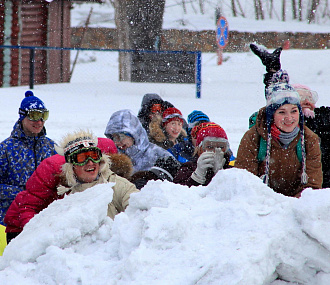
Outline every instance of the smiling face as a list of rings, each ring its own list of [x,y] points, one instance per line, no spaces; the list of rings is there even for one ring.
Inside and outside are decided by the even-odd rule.
[[[117,147],[118,148],[121,150],[126,150],[130,147],[134,145],[134,139],[130,136],[125,135],[121,133],[116,133],[114,134],[113,135],[113,140]]]
[[[181,120],[179,119],[174,119],[167,123],[165,127],[165,131],[167,132],[169,139],[169,140],[174,141],[177,139],[181,132],[182,128],[183,125]]]
[[[277,109],[274,114],[274,122],[277,128],[284,132],[288,132],[287,133],[291,132],[298,126],[299,122],[299,110],[297,106],[298,105],[289,104],[285,104]]]
[[[90,160],[84,165],[82,166],[75,165],[73,166],[73,170],[78,180],[83,183],[88,183],[92,182],[96,179],[99,172],[99,163],[95,163]]]
[[[41,120],[37,121],[32,121],[27,118],[29,117],[25,117],[22,121],[22,125],[24,133],[28,136],[32,136],[30,137],[36,136],[42,131],[45,122]]]

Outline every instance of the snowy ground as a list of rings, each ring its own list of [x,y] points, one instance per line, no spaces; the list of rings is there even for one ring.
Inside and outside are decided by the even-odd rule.
[[[285,197],[275,193],[254,176],[242,170],[231,169],[219,172],[208,187],[186,187],[164,182],[151,182],[140,193],[133,195],[127,211],[117,216],[114,222],[106,217],[106,204],[112,200],[112,191],[107,184],[68,197],[62,201],[57,201],[31,221],[20,236],[9,245],[0,259],[0,284],[96,284],[244,284],[289,284],[275,278],[302,284],[330,284],[330,245],[328,238],[330,231],[330,192],[326,190],[314,191],[306,190],[300,199]],[[90,128],[98,136],[102,137],[111,114],[120,109],[129,108],[137,115],[144,93],[156,92],[182,110],[185,117],[194,109],[201,110],[208,114],[211,119],[223,126],[228,135],[232,149],[236,153],[240,139],[248,127],[248,116],[264,104],[262,77],[264,70],[258,58],[251,53],[224,54],[227,59],[220,67],[216,63],[216,56],[212,54],[202,54],[202,99],[195,98],[195,86],[191,84],[150,84],[117,82],[117,65],[109,66],[101,55],[92,63],[78,64],[71,84],[37,85],[34,91],[46,104],[50,111],[50,117],[46,124],[49,136],[57,141],[67,132],[81,128]],[[290,50],[282,52],[282,63],[291,76],[291,83],[303,83],[318,91],[320,99],[318,105],[330,105],[329,88],[330,51],[311,51]],[[3,107],[0,122],[0,140],[8,136],[18,116],[17,111],[27,87],[0,88]],[[86,70],[99,70],[91,76],[86,76]]]

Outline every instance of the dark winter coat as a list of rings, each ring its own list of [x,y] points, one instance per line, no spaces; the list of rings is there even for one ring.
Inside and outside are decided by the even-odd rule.
[[[142,100],[141,107],[141,108],[138,113],[138,116],[137,116],[141,123],[143,127],[147,132],[148,135],[149,133],[149,126],[150,120],[149,113],[150,115],[150,110],[153,104],[161,104],[163,101],[161,97],[157,94],[153,93],[147,93],[149,94],[145,94]]]
[[[271,139],[271,149],[269,169],[269,186],[275,191],[287,196],[299,196],[304,189],[310,187],[319,190],[322,186],[322,176],[321,153],[319,139],[308,127],[304,126],[306,157],[306,172],[308,176],[308,182],[305,186],[301,184],[302,165],[297,156],[296,151],[296,147],[300,138],[300,134],[292,141],[287,149],[284,149],[276,139]],[[257,158],[258,154],[260,137],[263,137],[267,142],[267,132],[265,111],[265,107],[260,109],[257,117],[256,124],[246,132],[241,140],[236,158],[235,167],[245,169],[259,177],[265,174],[265,161],[259,162]]]
[[[173,107],[174,107],[171,103],[167,101],[163,101],[163,99],[157,94],[153,93],[149,93],[144,95],[141,105],[141,109],[139,111],[137,116],[141,123],[143,127],[146,131],[149,137],[149,124],[151,120],[150,119],[149,114],[150,116],[151,107],[155,104],[161,104],[162,108],[162,111],[168,108]]]
[[[191,176],[196,169],[197,167],[197,163],[198,157],[194,156],[191,161],[184,163],[178,171],[175,176],[173,182],[177,184],[185,185],[190,187],[193,186],[198,186],[202,184],[200,184],[191,178]],[[214,173],[212,169],[208,169],[206,175],[206,180],[204,184],[201,185],[206,186],[211,182],[211,181],[215,174]],[[232,153],[231,152],[227,152],[224,156],[226,160],[223,169],[233,168],[229,164]]]
[[[323,183],[322,188],[330,188],[330,107],[325,107],[323,106],[319,108],[315,108],[314,113],[315,111],[315,118],[309,118],[305,117],[305,125],[310,129],[316,134],[318,135],[321,141],[322,164],[323,178]]]
[[[6,212],[12,202],[18,193],[24,190],[26,182],[38,166],[44,159],[53,155],[56,153],[54,146],[54,142],[46,136],[46,132],[45,127],[38,136],[32,137],[25,135],[19,120],[14,126],[10,136],[0,144],[0,223],[3,224],[3,220]]]
[[[151,180],[158,180],[160,179],[157,175],[150,171],[141,171],[134,173],[129,180],[136,186],[136,188],[140,190],[141,189]]]

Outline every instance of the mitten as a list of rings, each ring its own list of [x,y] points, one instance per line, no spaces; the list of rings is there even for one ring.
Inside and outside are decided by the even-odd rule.
[[[213,152],[203,152],[200,156],[197,161],[197,167],[196,169],[191,176],[191,178],[200,184],[204,184],[206,180],[206,175],[208,167],[209,168],[213,169],[214,165],[215,153]]]
[[[222,148],[216,148],[215,151],[215,153],[214,165],[213,170],[215,175],[219,170],[223,169],[224,163],[225,165],[226,159],[224,157],[224,152],[220,149]]]
[[[64,185],[61,185],[57,187],[57,194],[59,195],[63,195],[71,191],[71,188],[63,186]]]
[[[281,69],[280,56],[282,50],[281,46],[273,51],[273,53],[270,53],[265,49],[261,47],[254,44],[250,44],[250,47],[254,54],[256,54],[261,60],[266,69],[267,72],[275,72]]]

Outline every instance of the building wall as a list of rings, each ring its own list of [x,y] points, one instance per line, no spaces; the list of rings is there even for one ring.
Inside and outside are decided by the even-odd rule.
[[[315,33],[279,33],[275,32],[253,33],[230,31],[228,44],[223,51],[228,52],[241,52],[249,50],[249,43],[256,42],[270,48],[275,48],[290,43],[290,47],[296,49],[323,49],[330,48],[330,33],[319,34]],[[200,31],[178,30],[163,30],[161,41],[161,50],[188,50],[195,51],[200,50],[203,52],[216,52],[217,48],[215,31]],[[71,39],[72,43],[72,47],[93,48],[101,48],[118,49],[118,37],[115,29],[101,28],[87,28],[82,44],[80,44],[83,33],[83,28],[72,28]]]
[[[55,0],[51,2],[43,0],[8,0],[0,2],[0,44],[4,45],[36,47],[50,46],[63,47],[69,47],[71,43],[70,16],[71,0]],[[56,83],[69,81],[70,69],[70,51],[50,51],[39,49],[35,49],[34,58],[34,84]],[[0,50],[0,86],[9,86],[30,85],[30,49],[10,49],[6,48]]]

